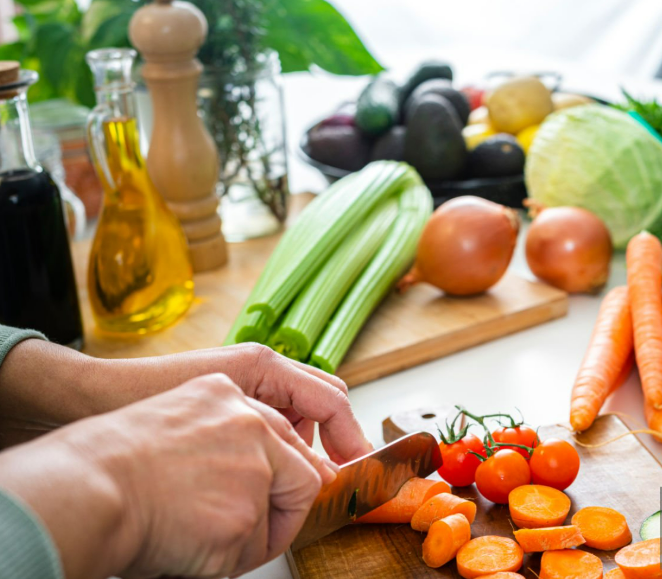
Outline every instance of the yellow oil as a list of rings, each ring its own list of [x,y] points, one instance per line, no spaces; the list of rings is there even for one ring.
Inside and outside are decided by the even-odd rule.
[[[187,311],[194,297],[193,275],[186,241],[179,222],[166,205],[152,183],[139,148],[138,128],[135,118],[106,120],[103,125],[107,170],[115,184],[104,177],[104,171],[97,167],[104,190],[104,203],[91,251],[88,272],[88,291],[93,313],[99,328],[106,332],[124,334],[143,334],[161,329],[173,323]]]

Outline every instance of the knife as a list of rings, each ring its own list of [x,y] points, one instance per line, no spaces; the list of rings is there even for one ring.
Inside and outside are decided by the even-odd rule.
[[[443,464],[437,441],[430,433],[418,432],[403,437],[363,457],[343,465],[334,481],[322,487],[301,530],[295,539],[291,547],[293,551],[300,549],[335,531],[380,506],[395,496],[403,484],[412,477],[426,477]]]

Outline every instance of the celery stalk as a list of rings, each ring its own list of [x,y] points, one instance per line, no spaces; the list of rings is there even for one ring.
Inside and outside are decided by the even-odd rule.
[[[303,361],[307,360],[311,350],[336,308],[352,285],[375,254],[383,242],[398,213],[398,202],[395,197],[382,202],[356,231],[347,237],[314,277],[301,292],[286,312],[282,322],[269,340],[269,345],[276,351],[296,360]]]
[[[399,198],[399,213],[384,242],[377,253],[346,295],[312,352],[309,363],[330,373],[335,372],[355,338],[368,318],[390,289],[414,259],[419,238],[432,210],[432,200],[429,190],[423,185],[417,185],[402,192]]]
[[[272,324],[281,315],[320,267],[336,249],[342,240],[364,221],[377,204],[401,191],[403,187],[415,181],[420,183],[420,178],[407,164],[382,161],[370,164],[355,176],[348,186],[338,187],[333,186],[309,205],[303,212],[295,224],[283,237],[280,250],[273,261],[269,261],[262,275],[267,281],[257,286],[249,299],[248,312],[261,311],[266,314],[268,322]]]

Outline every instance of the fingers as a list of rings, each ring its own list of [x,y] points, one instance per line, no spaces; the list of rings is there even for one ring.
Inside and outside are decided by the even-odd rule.
[[[325,485],[336,479],[338,466],[330,461],[326,460],[314,451],[299,435],[288,420],[274,409],[254,399],[246,398],[246,402],[254,409],[260,413],[278,436],[287,444],[291,446],[295,449],[313,466],[320,476]]]
[[[347,395],[348,394],[348,390],[347,386],[343,380],[322,370],[306,364],[292,360],[288,361],[298,368],[310,374],[327,382],[331,385],[337,388]]]

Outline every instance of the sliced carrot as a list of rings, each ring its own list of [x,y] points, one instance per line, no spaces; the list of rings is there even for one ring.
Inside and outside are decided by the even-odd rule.
[[[429,566],[435,568],[439,567],[447,563],[456,556],[459,549],[471,539],[471,532],[470,525],[466,517],[462,514],[458,513],[434,522],[431,526],[423,544],[423,560]]]
[[[616,510],[605,507],[585,507],[573,515],[572,524],[577,526],[585,540],[588,547],[603,550],[612,550],[621,548],[630,543],[632,539],[632,535],[624,516]]]
[[[526,579],[518,573],[510,572],[498,572],[487,575],[480,576],[480,579]]]
[[[660,436],[655,438],[659,441],[657,442],[662,442],[662,410],[655,410],[651,404],[645,401],[644,407],[646,420],[650,429],[660,433]]]
[[[541,561],[541,567],[539,579],[602,579],[603,575],[603,566],[601,561],[597,556],[581,550],[571,549],[566,550],[548,551],[543,553]]]
[[[656,237],[647,232],[642,232],[632,238],[628,244],[626,254],[628,288],[634,335],[635,354],[645,398],[655,409],[662,409],[662,290],[662,245]]]
[[[655,538],[626,546],[617,553],[615,557],[615,562],[623,572],[627,579],[658,579],[662,578],[662,570],[660,562],[660,538]]]
[[[585,541],[578,527],[574,525],[563,526],[534,529],[527,528],[514,531],[515,538],[522,548],[525,553],[540,552],[555,550],[569,549],[584,544]]]
[[[563,524],[571,508],[571,502],[568,496],[557,489],[542,485],[524,485],[514,489],[509,495],[508,500],[511,518],[516,525],[521,528],[534,529],[546,527],[556,527]]]
[[[626,286],[619,286],[611,290],[603,299],[595,326],[585,355],[574,384],[571,399],[570,422],[575,431],[584,431],[591,426],[609,394],[619,386],[618,381],[623,381],[622,372],[633,349],[632,321],[628,297],[628,290]]]
[[[410,523],[413,515],[428,499],[442,493],[450,493],[450,487],[446,482],[419,478],[412,478],[404,484],[395,497],[357,520],[356,523]]]
[[[449,493],[443,493],[435,496],[427,501],[416,511],[411,519],[411,525],[413,529],[418,531],[427,532],[434,521],[439,520],[454,514],[461,513],[466,517],[470,524],[474,521],[476,513],[476,504],[472,502]]]
[[[620,568],[617,567],[605,573],[604,578],[605,579],[627,579],[625,575]]]
[[[486,535],[473,539],[460,548],[456,557],[458,572],[464,579],[472,579],[498,572],[518,571],[522,567],[523,557],[522,548],[513,540],[507,537]]]

